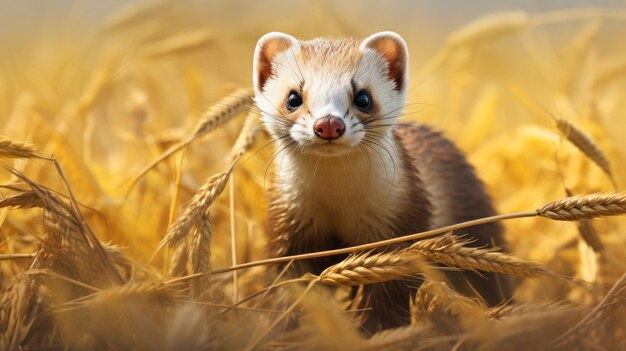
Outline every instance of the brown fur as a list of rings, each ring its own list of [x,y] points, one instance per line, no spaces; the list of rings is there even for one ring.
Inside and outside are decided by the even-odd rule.
[[[406,125],[395,127],[401,138],[403,143],[414,160],[429,191],[434,209],[433,213],[437,220],[433,224],[439,227],[495,215],[495,211],[481,181],[476,177],[474,169],[466,160],[464,156],[451,141],[445,138],[441,133],[423,125]],[[474,291],[478,292],[488,305],[493,306],[512,297],[511,285],[507,278],[496,274],[488,273],[477,274],[469,272],[459,273],[446,273],[457,289],[468,295],[474,295]],[[503,229],[500,223],[495,222],[465,229],[455,234],[464,235],[475,240],[473,245],[477,247],[505,247],[506,243],[502,235]]]

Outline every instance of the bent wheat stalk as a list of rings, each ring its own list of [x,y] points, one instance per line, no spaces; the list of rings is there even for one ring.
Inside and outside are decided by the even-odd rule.
[[[621,193],[603,194],[581,195],[554,201],[534,211],[522,212],[492,216],[464,222],[427,231],[371,243],[339,249],[296,255],[275,258],[250,262],[214,271],[211,274],[217,274],[264,265],[288,262],[292,261],[331,256],[369,250],[403,242],[422,239],[473,226],[494,222],[518,218],[526,218],[539,216],[555,220],[571,221],[606,216],[626,214],[626,194]]]

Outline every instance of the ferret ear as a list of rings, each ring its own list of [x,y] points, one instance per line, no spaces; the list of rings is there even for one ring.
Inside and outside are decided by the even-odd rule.
[[[280,32],[270,32],[260,38],[255,49],[253,67],[253,76],[254,88],[259,92],[261,92],[266,82],[272,74],[272,65],[275,58],[278,54],[288,49],[299,50],[299,44],[298,40],[291,36]]]
[[[389,78],[395,82],[397,90],[401,92],[405,91],[408,79],[408,52],[407,45],[400,35],[393,32],[386,31],[377,33],[370,36],[363,40],[360,45],[360,49],[363,53],[368,49],[378,52],[388,64],[388,72]]]

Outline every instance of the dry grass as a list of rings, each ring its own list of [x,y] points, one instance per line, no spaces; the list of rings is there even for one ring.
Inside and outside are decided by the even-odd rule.
[[[373,31],[369,24],[348,20],[330,4],[306,3],[305,16],[283,21],[243,9],[162,1],[131,7],[112,17],[97,34],[75,30],[72,35],[49,33],[23,47],[24,39],[3,40],[0,61],[0,164],[0,350],[75,349],[149,350],[278,349],[456,350],[625,349],[626,287],[626,197],[618,187],[626,182],[625,112],[626,82],[623,53],[626,23],[623,9],[582,9],[541,13],[521,11],[488,14],[450,34],[443,47],[426,47],[431,33],[398,22],[396,30],[409,39],[414,74],[405,118],[434,125],[463,147],[504,215],[484,221],[503,221],[511,254],[470,246],[464,238],[445,234],[456,227],[418,235],[419,240],[385,252],[390,242],[343,251],[351,255],[318,275],[287,280],[266,261],[263,236],[266,176],[280,161],[259,122],[259,112],[253,105],[249,69],[256,39],[269,30],[281,30],[307,38],[322,35],[363,36]],[[362,333],[358,323],[364,311],[351,309],[352,287],[414,277],[425,280],[411,300],[411,325],[370,335]],[[515,299],[493,309],[462,295],[443,282],[441,269],[495,272],[519,278]],[[243,32],[232,19],[236,16],[258,24]],[[562,199],[563,188],[573,190]]]

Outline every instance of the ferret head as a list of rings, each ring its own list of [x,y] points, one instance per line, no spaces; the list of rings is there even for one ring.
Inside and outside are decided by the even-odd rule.
[[[286,145],[295,146],[302,152],[332,157],[343,155],[381,143],[390,136],[392,126],[403,108],[408,78],[408,54],[405,42],[399,35],[391,32],[380,32],[361,41],[340,39],[316,39],[309,41],[300,41],[287,34],[273,32],[263,36],[258,42],[254,56],[253,77],[256,104],[261,111],[264,124],[275,139]]]

